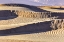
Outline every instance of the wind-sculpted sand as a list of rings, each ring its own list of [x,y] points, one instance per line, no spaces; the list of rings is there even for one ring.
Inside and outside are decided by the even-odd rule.
[[[21,26],[27,25],[30,24],[42,22],[48,21],[52,20],[48,18],[44,19],[46,18],[40,19],[29,18],[25,19],[27,18],[18,17],[17,18],[8,20],[1,20],[0,23],[0,30],[2,30],[14,28]],[[29,20],[29,21],[28,22],[28,20]]]
[[[0,5],[0,42],[64,42],[63,38],[64,40],[64,10],[60,10],[56,9],[58,10],[54,9],[51,9],[51,7],[49,7],[48,6],[41,8],[34,6],[25,5],[21,4],[2,4],[4,5]],[[60,8],[56,6],[54,7],[52,7],[53,8]]]

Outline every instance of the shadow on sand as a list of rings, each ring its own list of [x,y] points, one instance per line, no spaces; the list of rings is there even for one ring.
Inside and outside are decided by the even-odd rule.
[[[18,27],[11,29],[4,30],[0,30],[0,36],[4,36],[11,35],[15,35],[26,34],[37,33],[50,31],[53,29],[51,28],[50,27],[50,22],[40,22],[42,23],[32,24],[27,25],[19,27]]]
[[[58,19],[64,19],[64,13],[59,12],[61,13],[56,13],[52,12],[51,15],[51,17],[55,17],[53,16],[57,17],[58,16],[57,20]]]
[[[0,20],[4,20],[13,19],[17,17],[17,16],[14,12],[13,10],[12,12],[9,10],[1,10],[0,13]]]

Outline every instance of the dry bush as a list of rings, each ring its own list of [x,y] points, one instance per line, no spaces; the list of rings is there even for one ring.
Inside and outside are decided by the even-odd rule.
[[[57,20],[53,20],[51,23],[51,29],[52,27],[55,31],[55,29],[59,29],[64,28],[64,19],[61,19]]]
[[[35,12],[29,11],[31,12],[25,11],[15,11],[15,13],[19,16],[29,18],[47,18],[51,16],[52,15],[48,12]]]

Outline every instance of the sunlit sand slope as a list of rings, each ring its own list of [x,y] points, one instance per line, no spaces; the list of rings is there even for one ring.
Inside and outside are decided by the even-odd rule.
[[[52,12],[63,12],[64,13],[64,10],[61,10],[62,7],[64,9],[64,6],[42,6],[38,8]],[[54,9],[54,8],[59,8],[59,9]],[[60,10],[59,10],[60,9]]]

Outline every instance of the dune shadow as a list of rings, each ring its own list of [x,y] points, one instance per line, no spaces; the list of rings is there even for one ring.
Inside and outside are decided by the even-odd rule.
[[[64,13],[60,13],[62,12],[58,13],[52,12],[51,15],[51,17],[55,17],[53,16],[57,17],[58,16],[57,20],[58,19],[64,19]]]
[[[17,16],[14,12],[13,10],[12,12],[9,10],[1,10],[0,13],[0,20],[4,20],[13,19],[17,17]]]
[[[31,24],[23,26],[18,27],[11,29],[4,30],[0,30],[0,36],[4,36],[13,35],[18,35],[22,34],[20,35],[25,34],[37,33],[50,31],[53,29],[51,28],[50,27],[50,22],[40,22],[42,23],[32,24]]]

